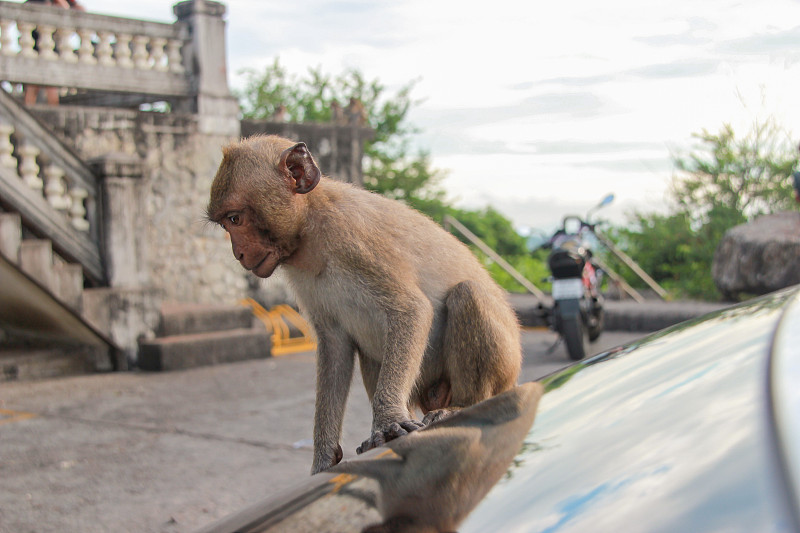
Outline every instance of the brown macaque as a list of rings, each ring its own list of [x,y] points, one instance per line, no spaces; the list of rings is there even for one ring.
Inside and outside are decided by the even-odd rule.
[[[367,124],[367,113],[364,104],[359,100],[357,98],[351,97],[345,112],[347,116],[347,120],[350,125],[363,126]]]
[[[358,454],[417,429],[454,411],[511,389],[517,382],[521,361],[519,325],[502,289],[495,283],[466,246],[428,218],[399,202],[323,176],[305,144],[274,136],[254,136],[223,148],[223,159],[213,183],[207,215],[211,221],[218,223],[230,234],[233,254],[244,268],[265,279],[280,266],[295,292],[298,302],[316,331],[318,342],[313,474],[326,469],[342,460],[340,441],[345,406],[357,357],[373,414],[371,434],[357,450]],[[415,419],[412,410],[417,407],[425,414],[422,422]]]

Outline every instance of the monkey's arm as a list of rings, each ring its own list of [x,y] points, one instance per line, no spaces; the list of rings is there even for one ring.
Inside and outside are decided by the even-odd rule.
[[[433,318],[433,309],[431,304],[421,291],[394,294],[394,304],[386,311],[387,335],[385,342],[380,369],[372,402],[373,415],[372,434],[356,451],[360,453],[381,445],[393,439],[423,427],[421,423],[413,419],[408,410],[409,399],[423,359]]]
[[[342,450],[339,443],[341,435],[345,407],[354,369],[355,350],[349,338],[342,329],[333,324],[321,322],[314,322],[318,340],[317,363],[317,385],[314,430],[314,456],[311,473],[315,474],[336,464],[342,459]]]

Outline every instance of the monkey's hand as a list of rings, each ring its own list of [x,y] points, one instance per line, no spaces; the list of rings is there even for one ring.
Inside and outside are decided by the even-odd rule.
[[[343,459],[343,452],[341,447],[338,443],[333,457],[319,456],[315,456],[312,467],[311,474],[312,475],[316,474],[338,464]]]
[[[407,420],[403,421],[391,423],[386,429],[382,430],[373,431],[369,439],[365,440],[356,450],[357,455],[363,453],[374,448],[379,447],[396,438],[400,437],[424,427],[422,423],[415,420]]]

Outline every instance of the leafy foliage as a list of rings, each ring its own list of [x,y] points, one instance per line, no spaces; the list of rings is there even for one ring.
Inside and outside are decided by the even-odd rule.
[[[612,231],[612,237],[660,284],[677,296],[717,300],[720,295],[712,279],[711,270],[715,249],[727,230],[763,214],[788,209],[792,206],[792,191],[789,177],[797,161],[789,136],[781,131],[771,122],[755,125],[748,135],[738,138],[729,125],[724,125],[718,134],[703,132],[694,136],[701,141],[701,150],[693,152],[686,158],[675,158],[677,172],[670,192],[671,208],[669,214],[647,213],[633,213],[631,227]],[[642,286],[642,282],[612,260],[633,286]]]
[[[792,142],[770,121],[763,124],[755,124],[749,135],[738,139],[730,125],[724,125],[719,134],[712,134],[705,131],[694,136],[702,142],[703,152],[690,154],[687,159],[675,159],[679,173],[673,181],[672,195],[677,201],[680,210],[692,213],[695,219],[704,222],[710,221],[712,212],[718,215],[727,212],[740,213],[745,220],[750,220],[758,215],[789,208],[792,204],[792,190],[788,178],[797,162]]]
[[[365,144],[364,175],[365,187],[388,197],[423,206],[428,202],[443,199],[445,193],[438,185],[444,175],[443,171],[431,168],[429,154],[421,150],[412,153],[410,138],[417,130],[406,122],[407,113],[416,102],[410,97],[415,84],[411,82],[402,87],[393,95],[387,95],[385,86],[377,80],[369,81],[356,69],[351,69],[335,77],[323,72],[318,68],[310,68],[306,77],[290,74],[277,59],[262,72],[251,69],[245,70],[245,88],[238,94],[244,118],[268,119],[281,109],[285,111],[285,119],[291,122],[312,122],[323,123],[333,121],[333,105],[345,106],[352,99],[359,101],[365,109],[366,125],[374,131],[374,137]]]
[[[530,279],[536,282],[546,276],[546,267],[540,259],[529,257],[523,238],[513,228],[511,222],[491,207],[480,210],[467,210],[455,208],[448,203],[440,183],[446,173],[431,167],[429,154],[423,150],[412,151],[411,136],[418,131],[407,123],[407,113],[417,102],[410,97],[416,82],[408,83],[390,95],[378,80],[368,81],[358,70],[352,69],[333,77],[314,67],[304,77],[291,74],[277,59],[262,72],[251,69],[244,70],[245,87],[237,94],[244,118],[271,119],[279,110],[285,113],[284,119],[293,122],[314,122],[323,123],[333,121],[333,104],[345,105],[353,97],[363,104],[366,116],[366,125],[374,130],[374,137],[365,145],[364,172],[365,187],[382,195],[401,201],[426,214],[440,224],[447,214],[457,219]],[[516,281],[480,253],[474,250],[485,262],[496,280],[509,290],[518,291],[522,289]]]

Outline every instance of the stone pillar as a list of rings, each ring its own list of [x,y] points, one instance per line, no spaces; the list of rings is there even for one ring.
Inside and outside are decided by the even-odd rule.
[[[148,270],[144,254],[146,249],[141,244],[144,234],[141,183],[143,172],[142,161],[136,156],[119,153],[114,153],[93,159],[89,163],[95,173],[101,179],[103,199],[102,236],[108,286],[117,287],[146,285],[148,281]]]
[[[240,133],[239,108],[237,101],[231,94],[228,84],[226,58],[225,23],[223,19],[226,8],[222,3],[206,0],[188,0],[175,5],[173,9],[179,23],[187,24],[191,36],[190,53],[184,53],[186,71],[194,74],[195,111],[199,116],[200,133],[214,134],[238,137]]]
[[[89,161],[89,165],[100,180],[103,200],[102,227],[101,232],[108,287],[85,290],[83,304],[85,318],[123,349],[128,363],[135,363],[138,357],[138,340],[145,338],[152,338],[159,320],[160,294],[150,285],[149,267],[146,249],[146,222],[144,212],[143,162],[137,156],[119,153],[112,153]]]

